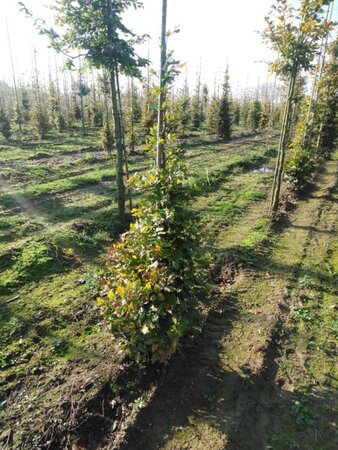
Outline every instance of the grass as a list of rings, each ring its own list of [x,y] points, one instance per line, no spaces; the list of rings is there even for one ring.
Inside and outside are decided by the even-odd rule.
[[[105,247],[122,231],[116,219],[115,185],[115,169],[106,166],[112,162],[96,148],[97,136],[93,129],[88,136],[51,135],[42,142],[17,142],[0,148],[0,161],[4,161],[3,194],[0,200],[0,262],[2,269],[0,303],[17,296],[17,300],[0,306],[0,428],[15,425],[15,441],[27,438],[29,443],[42,437],[45,424],[51,422],[47,412],[52,413],[52,424],[64,420],[63,400],[71,397],[71,402],[79,407],[102,386],[107,367],[120,367],[120,359],[108,329],[103,325],[95,300],[97,288],[97,273],[103,265]],[[290,310],[285,352],[281,350],[279,380],[292,379],[295,391],[286,401],[286,418],[272,440],[273,449],[303,448],[304,435],[321,424],[324,417],[331,417],[327,411],[335,384],[333,361],[334,344],[337,331],[335,274],[338,268],[337,246],[327,244],[331,237],[329,228],[320,228],[307,252],[303,251],[309,218],[307,208],[294,229],[302,239],[295,239],[288,228],[279,240],[272,234],[268,219],[264,217],[272,174],[252,171],[263,165],[271,165],[274,148],[234,140],[229,143],[200,141],[186,146],[188,163],[195,188],[192,206],[200,212],[209,235],[215,257],[214,265],[221,268],[225,258],[231,256],[241,270],[255,273],[256,277],[245,277],[229,290],[241,319],[232,323],[231,340],[223,340],[219,363],[221,380],[212,393],[219,404],[212,404],[208,390],[204,398],[213,414],[205,420],[202,409],[194,409],[183,424],[172,429],[172,436],[164,437],[163,448],[207,447],[225,448],[225,437],[222,431],[223,410],[230,406],[226,396],[231,376],[237,374],[249,396],[255,379],[241,367],[244,359],[250,362],[252,373],[261,369],[253,357],[261,355],[268,345],[267,333],[278,311],[275,298],[291,282],[293,304]],[[311,392],[315,385],[324,389],[327,408],[319,408]],[[131,170],[141,170],[149,163],[142,152],[131,159]],[[298,353],[305,355],[305,370],[298,366]],[[328,207],[321,215],[322,220],[332,221]],[[318,212],[318,205],[313,201],[313,215]],[[41,164],[41,153],[49,154]],[[94,387],[86,388],[89,379]],[[283,397],[284,389],[277,391]]]
[[[42,142],[18,141],[0,148],[0,159],[4,164],[5,178],[2,183],[3,192],[0,198],[0,264],[4,269],[1,275],[0,302],[17,295],[18,300],[0,308],[0,388],[0,405],[4,402],[0,416],[0,423],[15,410],[19,414],[20,408],[26,408],[29,400],[37,413],[43,414],[47,401],[54,402],[59,392],[48,391],[43,384],[31,387],[26,400],[19,401],[15,406],[8,400],[10,392],[20,389],[20,384],[28,375],[44,377],[44,373],[60,378],[68,363],[77,364],[84,370],[89,361],[105,362],[109,351],[112,359],[116,358],[109,334],[100,325],[93,295],[96,289],[95,273],[102,264],[101,253],[113,238],[117,237],[120,227],[116,219],[115,186],[115,169],[106,166],[110,159],[96,149],[97,138],[93,129],[88,136],[50,135]],[[251,174],[251,169],[271,160],[271,149],[262,148],[259,143],[251,148],[219,143],[187,147],[187,160],[196,188],[193,206],[200,211],[215,237],[225,225],[227,230],[236,230],[240,220],[244,220],[266,198],[270,174]],[[144,153],[131,158],[130,170],[141,170],[148,164]],[[31,427],[26,420],[31,419],[24,415],[21,421],[22,432]],[[39,400],[43,388],[49,392]],[[239,227],[235,235],[240,235],[243,230]],[[208,166],[208,176],[203,168]]]

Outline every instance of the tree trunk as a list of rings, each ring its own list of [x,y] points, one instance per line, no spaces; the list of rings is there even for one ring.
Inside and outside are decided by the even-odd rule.
[[[131,144],[131,151],[134,152],[135,150],[135,145],[134,126],[134,87],[133,78],[131,78],[131,135],[132,139]]]
[[[81,61],[80,59],[79,76],[79,89],[80,99],[81,117],[82,131],[82,135],[85,136],[86,134],[85,126],[84,107],[83,95],[82,88],[82,66]]]
[[[295,64],[291,71],[290,75],[287,100],[285,107],[282,126],[281,135],[279,143],[278,154],[275,169],[273,184],[272,196],[270,208],[270,214],[274,214],[278,211],[280,198],[280,193],[282,181],[282,178],[287,140],[289,135],[292,115],[292,104],[297,75],[297,65]]]
[[[116,168],[117,186],[118,215],[122,223],[125,221],[125,196],[124,173],[124,147],[122,126],[120,113],[119,111],[118,96],[115,70],[113,69],[110,73],[111,96],[112,102],[114,125],[115,142],[117,151],[117,164]]]
[[[16,81],[14,65],[10,38],[8,23],[6,17],[6,26],[7,32],[8,44],[10,56],[12,72],[13,83],[15,95],[16,105],[16,111],[20,135],[22,132],[22,122],[21,111],[21,107],[19,103],[19,99]]]
[[[161,39],[161,56],[160,79],[160,90],[158,102],[158,110],[157,133],[157,142],[156,161],[156,165],[157,169],[161,169],[165,167],[164,132],[165,134],[164,125],[164,110],[163,105],[166,99],[165,88],[166,59],[167,50],[166,47],[166,31],[167,9],[167,0],[162,0],[162,16]]]
[[[315,74],[312,88],[310,98],[302,142],[302,148],[304,149],[307,147],[311,146],[313,132],[312,131],[312,127],[316,112],[317,103],[319,94],[318,80],[321,79],[324,68],[329,35],[328,31],[322,38],[318,59],[318,62],[316,66]],[[326,18],[326,22],[332,18],[333,4],[328,6]]]
[[[85,126],[84,109],[84,106],[83,95],[84,94],[80,93],[80,98],[81,116],[82,134],[82,136],[84,136],[86,135]]]

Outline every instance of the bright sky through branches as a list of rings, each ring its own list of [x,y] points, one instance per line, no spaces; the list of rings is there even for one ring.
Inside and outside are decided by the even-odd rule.
[[[179,26],[181,32],[170,39],[169,48],[174,49],[176,58],[187,63],[187,72],[190,85],[194,87],[198,66],[202,66],[202,82],[207,82],[212,91],[214,84],[215,76],[219,78],[229,62],[232,91],[249,86],[254,88],[258,82],[266,83],[268,75],[267,61],[272,57],[257,32],[265,27],[264,19],[273,0],[209,0],[205,2],[201,0],[168,0],[168,29]],[[15,0],[3,0],[0,28],[0,50],[3,62],[0,71],[0,78],[11,81],[11,67],[6,32],[5,20],[7,16],[17,77],[25,75],[25,80],[29,80],[31,71],[33,46],[37,49],[38,66],[42,73],[48,74],[48,63],[53,64],[54,55],[47,48],[47,39],[37,34],[33,27],[33,23],[20,12]],[[150,48],[150,57],[153,67],[157,68],[159,57],[159,41],[161,9],[161,0],[143,0],[144,9],[135,11],[131,10],[126,14],[126,24],[137,33],[145,33],[151,35]],[[43,5],[50,3],[50,0],[23,0],[27,7],[38,17],[47,18],[50,14]],[[147,44],[138,49],[141,56],[147,57]],[[184,68],[181,80],[186,76]]]

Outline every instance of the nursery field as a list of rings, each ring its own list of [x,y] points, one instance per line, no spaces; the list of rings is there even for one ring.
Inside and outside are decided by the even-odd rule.
[[[200,212],[207,231],[212,259],[212,301],[205,304],[204,325],[200,335],[183,343],[182,348],[163,369],[136,370],[117,349],[96,302],[98,273],[104,262],[106,248],[122,231],[116,219],[115,159],[97,148],[97,132],[92,128],[86,137],[64,133],[50,134],[45,140],[2,143],[0,149],[0,448],[52,448],[209,449],[335,449],[338,445],[334,412],[335,362],[337,271],[337,247],[334,241],[335,234],[337,153],[322,169],[313,186],[302,200],[291,203],[291,192],[281,221],[272,229],[266,216],[278,135],[272,136],[267,144],[266,134],[240,133],[227,143],[201,136],[183,144],[191,178],[195,183],[191,207]],[[141,171],[152,164],[146,152],[139,148],[129,156],[129,172]]]

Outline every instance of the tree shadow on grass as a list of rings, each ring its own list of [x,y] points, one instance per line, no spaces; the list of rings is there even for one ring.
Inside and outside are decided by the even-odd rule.
[[[333,423],[319,421],[316,416],[333,417],[332,410],[333,396],[330,392],[319,396],[312,394],[305,402],[299,392],[291,392],[283,389],[281,384],[275,381],[278,367],[276,362],[279,352],[276,342],[278,331],[268,346],[263,368],[258,374],[242,371],[229,370],[228,361],[220,359],[222,340],[231,332],[232,322],[237,318],[233,311],[224,310],[221,316],[211,315],[199,340],[182,355],[176,357],[170,364],[167,376],[162,379],[149,405],[140,411],[136,421],[129,431],[120,450],[193,449],[265,450],[268,446],[282,438],[281,445],[272,448],[281,449],[304,448],[310,449],[316,447],[292,447],[292,441],[296,446],[298,440],[311,442],[316,437],[318,443],[333,442],[326,448],[334,450],[335,428]],[[295,408],[295,402],[300,402],[300,411],[293,418],[292,413]],[[308,426],[313,421],[320,422],[320,426]],[[85,448],[99,448],[94,445]],[[297,420],[301,422],[298,426]]]

